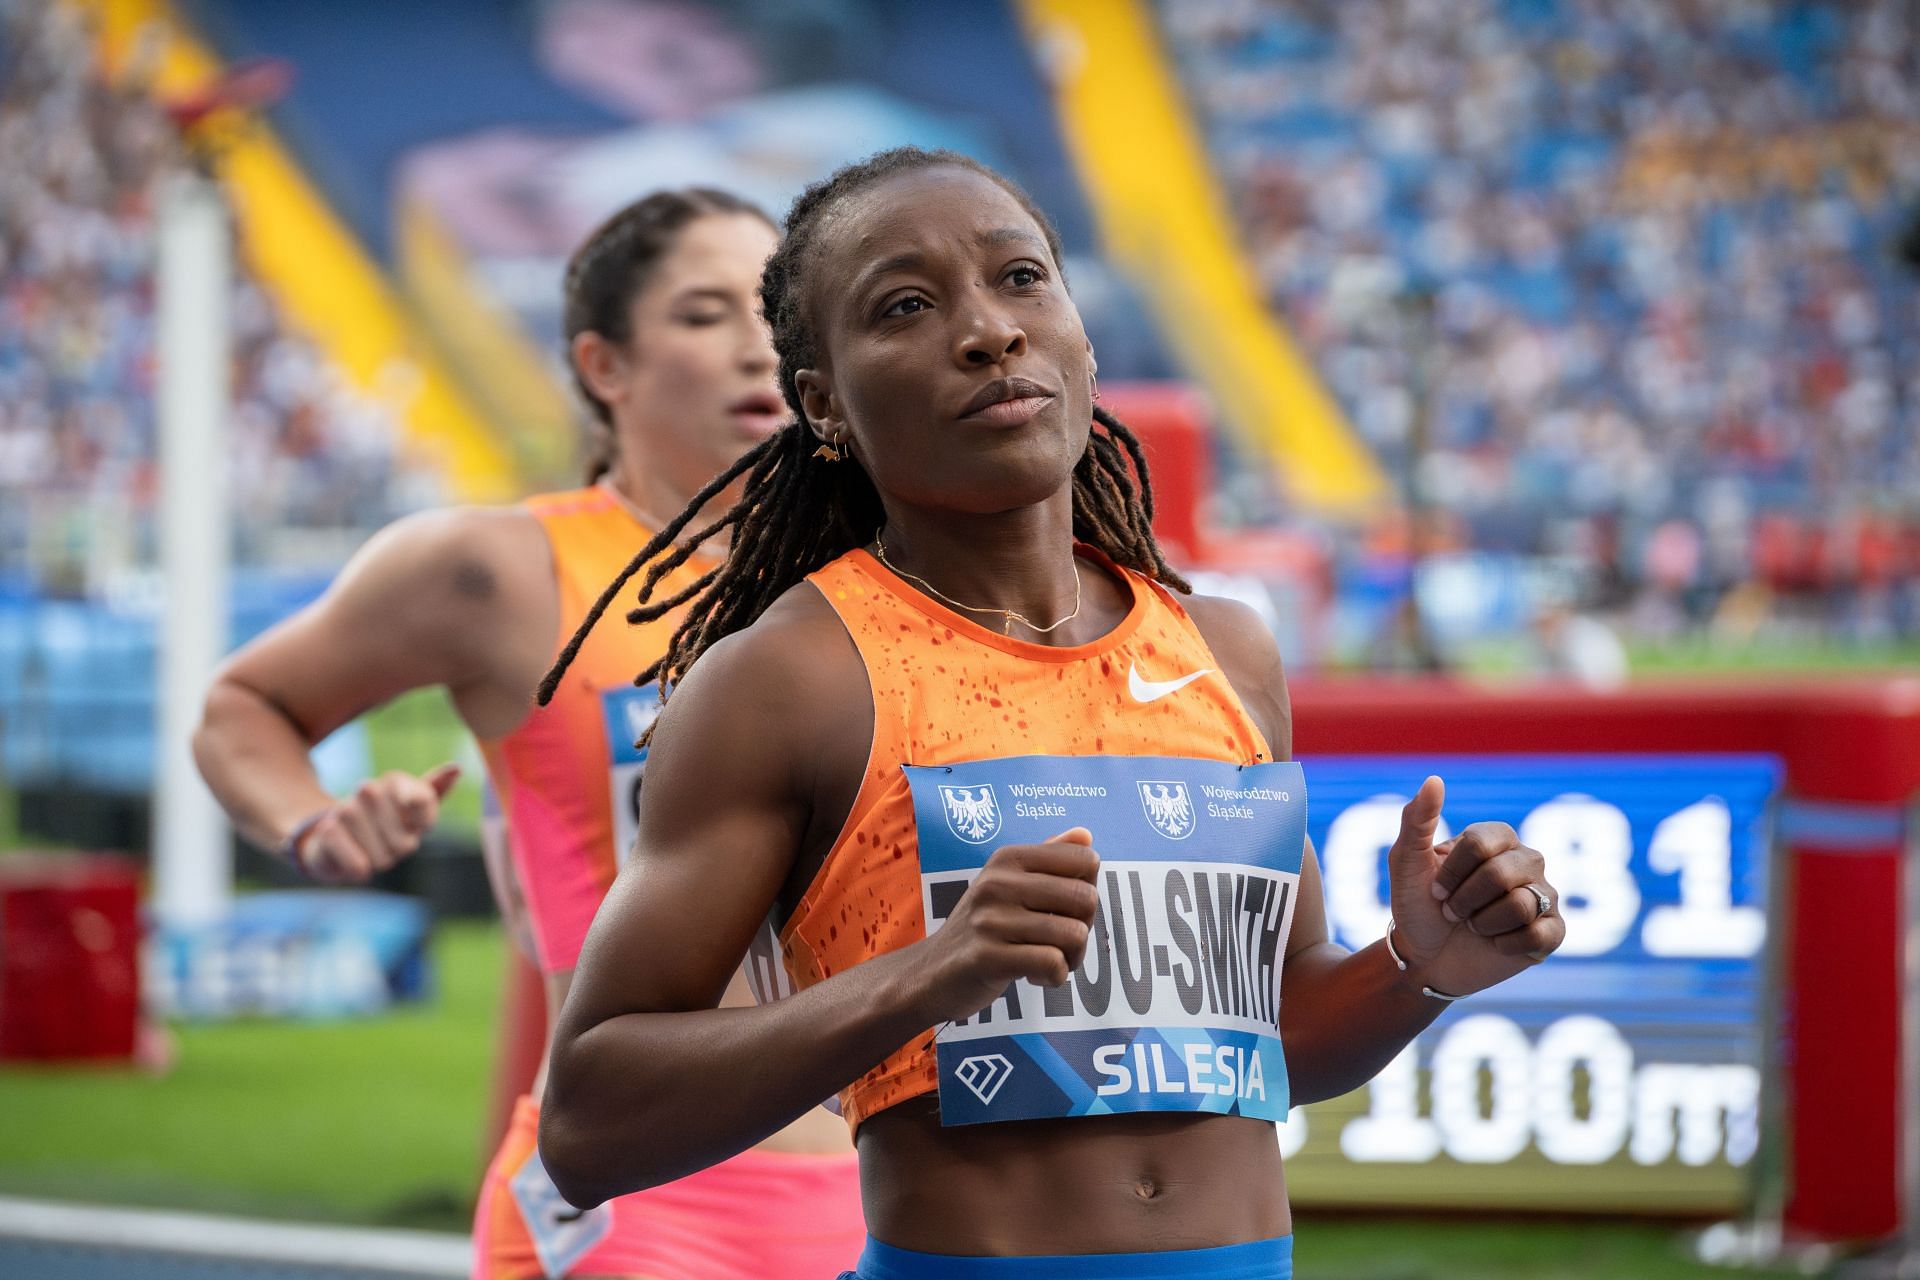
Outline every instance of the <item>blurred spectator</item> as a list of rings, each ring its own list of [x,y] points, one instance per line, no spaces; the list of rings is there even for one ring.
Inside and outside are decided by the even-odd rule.
[[[38,0],[0,0],[0,571],[24,572],[49,590],[96,591],[115,572],[152,563],[151,510],[155,491],[154,276],[156,184],[178,152],[174,130],[160,106],[139,91],[106,83],[77,8]],[[283,328],[268,297],[240,263],[234,288],[232,461],[237,553],[244,563],[286,556],[336,561],[346,545],[396,514],[395,423],[385,411],[347,390],[319,350]],[[320,548],[298,548],[301,533],[343,533]]]
[[[1866,632],[1916,627],[1905,605],[1916,566],[1893,551],[1920,528],[1920,293],[1893,253],[1920,189],[1920,11],[1904,0],[1818,5],[1762,0],[1735,5],[1659,0],[1165,0],[1160,9],[1265,287],[1362,434],[1396,471],[1406,468],[1423,352],[1395,313],[1406,296],[1435,297],[1420,479],[1425,500],[1461,514],[1477,547],[1525,553],[1582,547],[1616,556],[1582,576],[1650,595],[1640,616],[1658,630],[1704,620],[1722,595],[1758,577],[1793,601]],[[1783,515],[1838,554],[1780,556],[1766,529]],[[1377,306],[1353,305],[1357,278],[1384,282]]]
[[[1366,654],[1366,664],[1371,670],[1426,675],[1439,675],[1448,671],[1448,664],[1423,619],[1416,594],[1409,590],[1395,602],[1370,639]]]
[[[1615,689],[1625,683],[1629,673],[1629,661],[1624,645],[1610,627],[1596,618],[1579,613],[1563,600],[1552,600],[1543,605],[1535,617],[1532,640],[1535,670],[1540,674],[1569,679],[1596,691]]]

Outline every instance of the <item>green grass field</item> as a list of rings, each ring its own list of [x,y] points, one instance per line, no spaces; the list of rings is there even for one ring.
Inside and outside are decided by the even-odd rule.
[[[1705,634],[1691,634],[1666,643],[1628,640],[1629,669],[1634,680],[1665,680],[1678,678],[1731,679],[1786,675],[1797,677],[1894,675],[1920,672],[1920,642],[1848,644],[1766,635],[1747,643],[1733,644]],[[1521,636],[1481,641],[1454,655],[1467,675],[1494,682],[1528,670],[1527,641]]]
[[[1317,1224],[1309,1217],[1296,1217],[1296,1270],[1306,1280],[1588,1280],[1603,1277],[1637,1280],[1678,1280],[1689,1277],[1785,1277],[1798,1272],[1767,1270],[1730,1271],[1690,1261],[1684,1232],[1645,1223],[1595,1222],[1570,1223],[1548,1222],[1501,1223],[1475,1214],[1469,1219],[1352,1219]]]
[[[174,1028],[176,1061],[164,1075],[133,1070],[11,1069],[0,1074],[0,1192],[355,1223],[465,1229],[482,1160],[480,1146],[502,956],[497,928],[480,924],[441,928],[435,947],[437,996],[423,1007],[363,1021],[307,1024],[256,1022]]]
[[[10,1069],[0,1075],[0,1193],[346,1223],[465,1230],[482,1161],[480,1129],[489,1073],[502,946],[497,928],[471,924],[442,927],[435,946],[438,994],[427,1006],[373,1019],[333,1024],[248,1023],[175,1028],[177,1060],[164,1075],[127,1070]],[[1687,1261],[1682,1230],[1644,1222],[1491,1221],[1479,1213],[1417,1219],[1317,1218],[1308,1212],[1299,1219],[1301,1274],[1331,1280],[1436,1280],[1466,1276],[1539,1280],[1633,1277],[1651,1280],[1724,1274]]]
[[[1834,675],[1913,674],[1920,669],[1920,642],[1847,646],[1808,641],[1770,639],[1732,647],[1706,636],[1692,636],[1664,646],[1630,645],[1631,668],[1636,676],[1696,675],[1733,676],[1781,673],[1806,676]]]

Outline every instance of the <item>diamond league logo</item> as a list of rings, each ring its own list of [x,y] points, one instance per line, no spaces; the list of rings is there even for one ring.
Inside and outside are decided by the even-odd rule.
[[[1000,1053],[967,1057],[955,1065],[955,1076],[985,1105],[989,1105],[1011,1074],[1013,1065],[1008,1058]]]
[[[1001,830],[1001,813],[991,784],[976,786],[939,786],[947,823],[955,835],[968,843],[981,844],[993,839]]]
[[[1193,833],[1196,817],[1185,782],[1156,780],[1137,783],[1145,814],[1152,826],[1169,839],[1182,839]]]

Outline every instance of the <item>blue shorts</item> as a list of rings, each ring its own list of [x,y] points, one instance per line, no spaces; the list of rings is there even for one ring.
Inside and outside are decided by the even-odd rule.
[[[1210,1280],[1292,1280],[1292,1241],[1292,1236],[1215,1248],[1147,1253],[1001,1257],[979,1257],[929,1254],[891,1247],[869,1237],[855,1271],[842,1273],[839,1280],[1185,1280],[1190,1277],[1206,1277]]]

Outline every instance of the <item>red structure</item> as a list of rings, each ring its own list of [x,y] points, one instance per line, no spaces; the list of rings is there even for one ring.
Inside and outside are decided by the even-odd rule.
[[[1843,681],[1652,683],[1610,695],[1545,684],[1486,688],[1442,681],[1298,681],[1292,686],[1297,757],[1341,754],[1653,752],[1771,752],[1785,761],[1787,801],[1780,823],[1786,858],[1775,891],[1789,904],[1784,949],[1783,1067],[1788,1121],[1786,1229],[1793,1236],[1865,1241],[1890,1235],[1900,1228],[1900,1136],[1904,1106],[1900,1083],[1900,908],[1909,840],[1907,809],[1920,790],[1920,679],[1860,679]]]
[[[0,1060],[131,1060],[135,1052],[140,1019],[138,877],[132,863],[119,858],[16,855],[0,861]]]
[[[1134,431],[1147,458],[1155,494],[1154,534],[1173,561],[1190,564],[1205,557],[1203,497],[1214,489],[1209,412],[1201,394],[1188,384],[1177,382],[1111,383],[1101,388],[1101,404]]]

